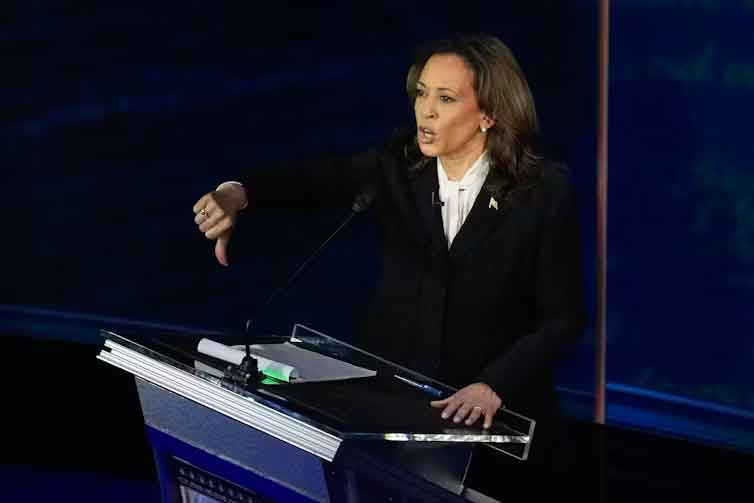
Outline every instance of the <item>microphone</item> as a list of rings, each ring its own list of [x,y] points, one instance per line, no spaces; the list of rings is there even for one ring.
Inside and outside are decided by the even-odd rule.
[[[435,207],[442,207],[446,204],[438,198],[440,197],[436,197],[434,190],[431,195],[432,201],[432,206]]]
[[[376,190],[372,186],[368,186],[365,190],[356,197],[352,206],[352,210],[353,214],[360,213],[369,209],[373,203],[376,195]]]
[[[348,216],[290,276],[284,285],[278,287],[258,308],[258,312],[269,306],[278,296],[288,290],[307,268],[322,252],[338,233],[349,224],[353,217],[368,210],[374,202],[376,191],[373,186],[369,186],[355,198]],[[235,384],[247,389],[258,381],[260,376],[256,359],[250,354],[250,339],[254,328],[254,317],[247,319],[244,328],[244,335],[245,355],[239,366],[235,369],[228,368],[227,377]]]

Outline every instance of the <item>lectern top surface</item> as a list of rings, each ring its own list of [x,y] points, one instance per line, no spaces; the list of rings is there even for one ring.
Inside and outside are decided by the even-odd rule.
[[[236,365],[198,351],[199,338],[186,333],[137,331],[101,331],[104,337],[113,343],[159,364],[164,369],[173,369],[185,375],[187,379],[198,379],[224,393],[231,392],[342,439],[379,439],[397,441],[476,442],[491,443],[516,457],[526,458],[534,429],[534,421],[502,408],[490,429],[481,429],[481,422],[471,427],[441,419],[438,409],[430,407],[429,401],[453,394],[454,388],[304,326],[296,325],[290,337],[263,336],[254,340],[256,344],[293,344],[300,348],[373,371],[371,375],[356,378],[310,381],[292,379],[288,382],[264,380],[241,389],[227,377]],[[230,336],[225,342],[239,343]]]

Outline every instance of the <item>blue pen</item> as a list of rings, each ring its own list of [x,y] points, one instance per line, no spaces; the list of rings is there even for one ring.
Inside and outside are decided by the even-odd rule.
[[[439,398],[442,398],[443,392],[431,386],[426,384],[422,384],[404,377],[398,375],[394,375],[395,378],[412,386],[422,390]]]

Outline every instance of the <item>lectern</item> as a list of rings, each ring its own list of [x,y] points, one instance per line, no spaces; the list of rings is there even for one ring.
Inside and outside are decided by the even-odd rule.
[[[97,358],[134,375],[144,418],[147,435],[153,448],[163,502],[234,502],[497,501],[464,484],[475,443],[525,463],[535,430],[534,420],[502,408],[490,429],[460,426],[440,418],[439,410],[431,408],[428,401],[451,395],[456,389],[298,323],[288,337],[265,336],[254,340],[254,354],[291,355],[299,360],[282,364],[302,367],[285,379],[265,379],[244,388],[228,377],[233,364],[199,351],[197,338],[180,332],[101,330],[105,343]],[[318,368],[309,370],[302,358],[311,355]]]

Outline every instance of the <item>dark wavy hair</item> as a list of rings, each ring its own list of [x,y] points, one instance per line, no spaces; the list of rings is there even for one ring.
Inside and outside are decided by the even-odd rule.
[[[431,42],[418,48],[406,79],[406,89],[412,105],[416,99],[417,83],[425,65],[433,54],[453,54],[459,56],[473,73],[474,77],[473,85],[480,110],[495,120],[495,125],[486,132],[486,149],[490,158],[491,170],[485,186],[496,197],[512,199],[513,195],[533,186],[541,176],[541,165],[542,157],[539,153],[538,142],[539,127],[534,101],[527,81],[513,54],[505,44],[494,36],[480,34],[463,36]],[[420,152],[415,134],[412,145],[407,145],[406,154],[412,161],[412,171],[418,171],[431,161]]]

